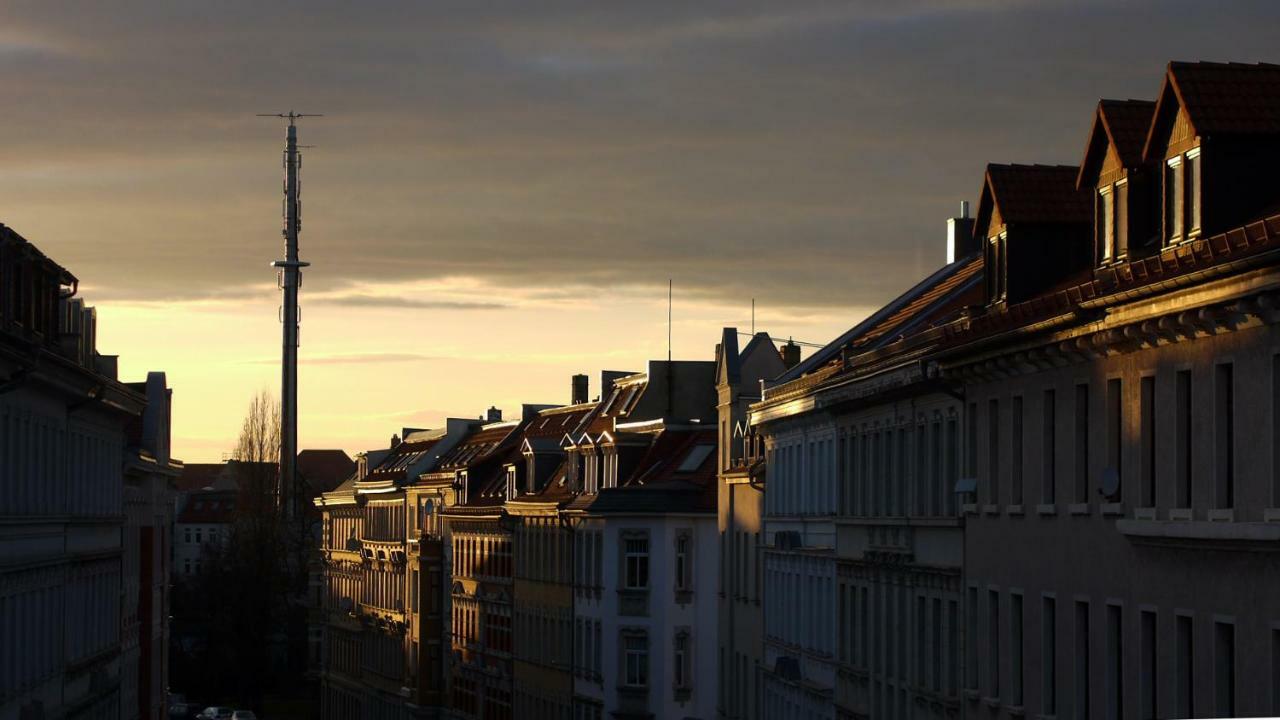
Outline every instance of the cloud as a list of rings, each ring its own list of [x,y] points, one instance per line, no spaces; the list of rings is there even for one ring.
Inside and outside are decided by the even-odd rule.
[[[320,304],[356,307],[403,309],[425,309],[463,311],[476,310],[493,310],[509,308],[510,304],[501,302],[477,301],[428,300],[422,299],[382,296],[360,294],[362,295],[344,295],[318,298],[312,302]]]
[[[429,361],[448,359],[444,357],[412,353],[356,353],[358,354],[300,355],[298,362],[304,365],[343,365],[366,364],[401,363]],[[251,364],[278,365],[280,358],[259,358],[247,362]]]

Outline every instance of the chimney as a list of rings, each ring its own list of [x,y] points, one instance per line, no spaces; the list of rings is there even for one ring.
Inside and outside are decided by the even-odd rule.
[[[579,404],[588,402],[589,384],[589,379],[587,374],[574,374],[572,379],[571,404]]]
[[[494,406],[492,406],[487,410],[486,417],[486,422],[491,423],[502,422],[502,411]]]
[[[947,219],[946,262],[950,264],[972,252],[972,236],[975,220],[969,217],[969,201],[961,201],[961,211],[959,217]]]
[[[401,439],[397,434],[393,434],[390,441],[390,448],[393,449],[401,443]]]
[[[800,362],[801,356],[800,346],[792,340],[787,340],[789,341],[780,348],[780,355],[785,367],[789,370]]]

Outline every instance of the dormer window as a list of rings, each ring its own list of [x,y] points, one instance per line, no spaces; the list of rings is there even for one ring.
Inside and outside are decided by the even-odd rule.
[[[506,493],[505,500],[510,501],[516,498],[518,493],[517,486],[517,467],[514,465],[508,465],[506,468]]]
[[[988,239],[988,262],[987,267],[991,269],[988,278],[991,302],[996,303],[1007,300],[1007,232],[1002,232],[998,235]]]
[[[467,502],[467,470],[460,470],[456,472],[454,484],[457,496],[457,504],[461,505]]]
[[[1102,252],[1102,260],[1104,264],[1125,259],[1128,252],[1128,181],[1122,180],[1098,189],[1096,211],[1095,215],[1097,224],[1096,233]]]
[[[1167,159],[1165,171],[1165,230],[1166,244],[1170,245],[1199,236],[1201,227],[1201,168],[1200,151],[1198,147]]]

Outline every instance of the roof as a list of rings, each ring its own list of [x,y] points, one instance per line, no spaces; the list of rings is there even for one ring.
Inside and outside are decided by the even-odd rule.
[[[355,462],[341,449],[306,449],[298,453],[296,467],[298,474],[311,488],[316,494],[331,491],[355,472]]]
[[[213,488],[222,477],[226,467],[226,463],[186,463],[181,473],[175,481],[176,489],[180,492],[192,492],[207,488]]]
[[[367,481],[404,480],[407,469],[426,455],[442,439],[443,435],[418,439],[421,433],[416,433],[409,439],[401,442],[391,449],[379,463],[369,471]]]
[[[974,304],[981,300],[984,261],[981,254],[974,254],[958,261],[956,271],[924,288],[908,302],[889,315],[867,329],[857,338],[850,343],[851,348],[857,350],[872,349],[892,342],[922,327],[931,327],[941,322],[949,320],[967,305]]]
[[[1155,139],[1167,130],[1179,107],[1186,110],[1190,123],[1198,135],[1233,134],[1249,135],[1264,134],[1280,134],[1280,65],[1261,63],[1257,64],[1173,61],[1168,65],[1157,103],[1156,114],[1144,145],[1144,157],[1150,157]]]
[[[436,467],[436,471],[446,471],[462,469],[489,459],[507,440],[513,436],[520,423],[516,421],[508,421],[481,426],[452,449],[442,455]]]
[[[884,338],[887,330],[900,326],[905,331],[908,326],[916,326],[915,322],[903,323],[911,316],[942,318],[939,313],[921,313],[927,308],[920,305],[920,301],[927,295],[935,301],[950,299],[957,293],[967,290],[971,285],[980,286],[982,263],[980,254],[975,254],[944,266],[919,282],[831,342],[779,377],[776,382],[780,384],[792,381],[825,365],[840,356],[842,350],[859,342],[865,334],[876,331],[877,337]],[[936,290],[944,285],[953,292],[939,294]],[[903,314],[909,307],[914,309]],[[957,279],[958,274],[966,277]]]
[[[993,204],[1005,224],[1022,223],[1092,223],[1093,212],[1091,193],[1077,191],[1076,183],[1079,172],[1079,166],[1002,164],[988,164],[982,196],[979,202],[978,219],[974,226],[975,235],[986,232]]]
[[[1143,150],[1151,125],[1156,105],[1155,101],[1129,99],[1125,100],[1102,99],[1098,103],[1085,152],[1076,181],[1077,190],[1085,186],[1086,176],[1095,178],[1106,154],[1107,146],[1114,147],[1122,165],[1127,168],[1137,167],[1143,163]]]
[[[176,519],[176,523],[197,524],[226,524],[234,521],[236,502],[236,491],[201,491],[190,494]]]

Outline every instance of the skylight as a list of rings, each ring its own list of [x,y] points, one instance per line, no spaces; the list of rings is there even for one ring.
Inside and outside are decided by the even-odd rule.
[[[684,459],[677,469],[678,473],[687,473],[696,471],[703,463],[711,453],[715,446],[710,444],[699,444],[694,447]]]

